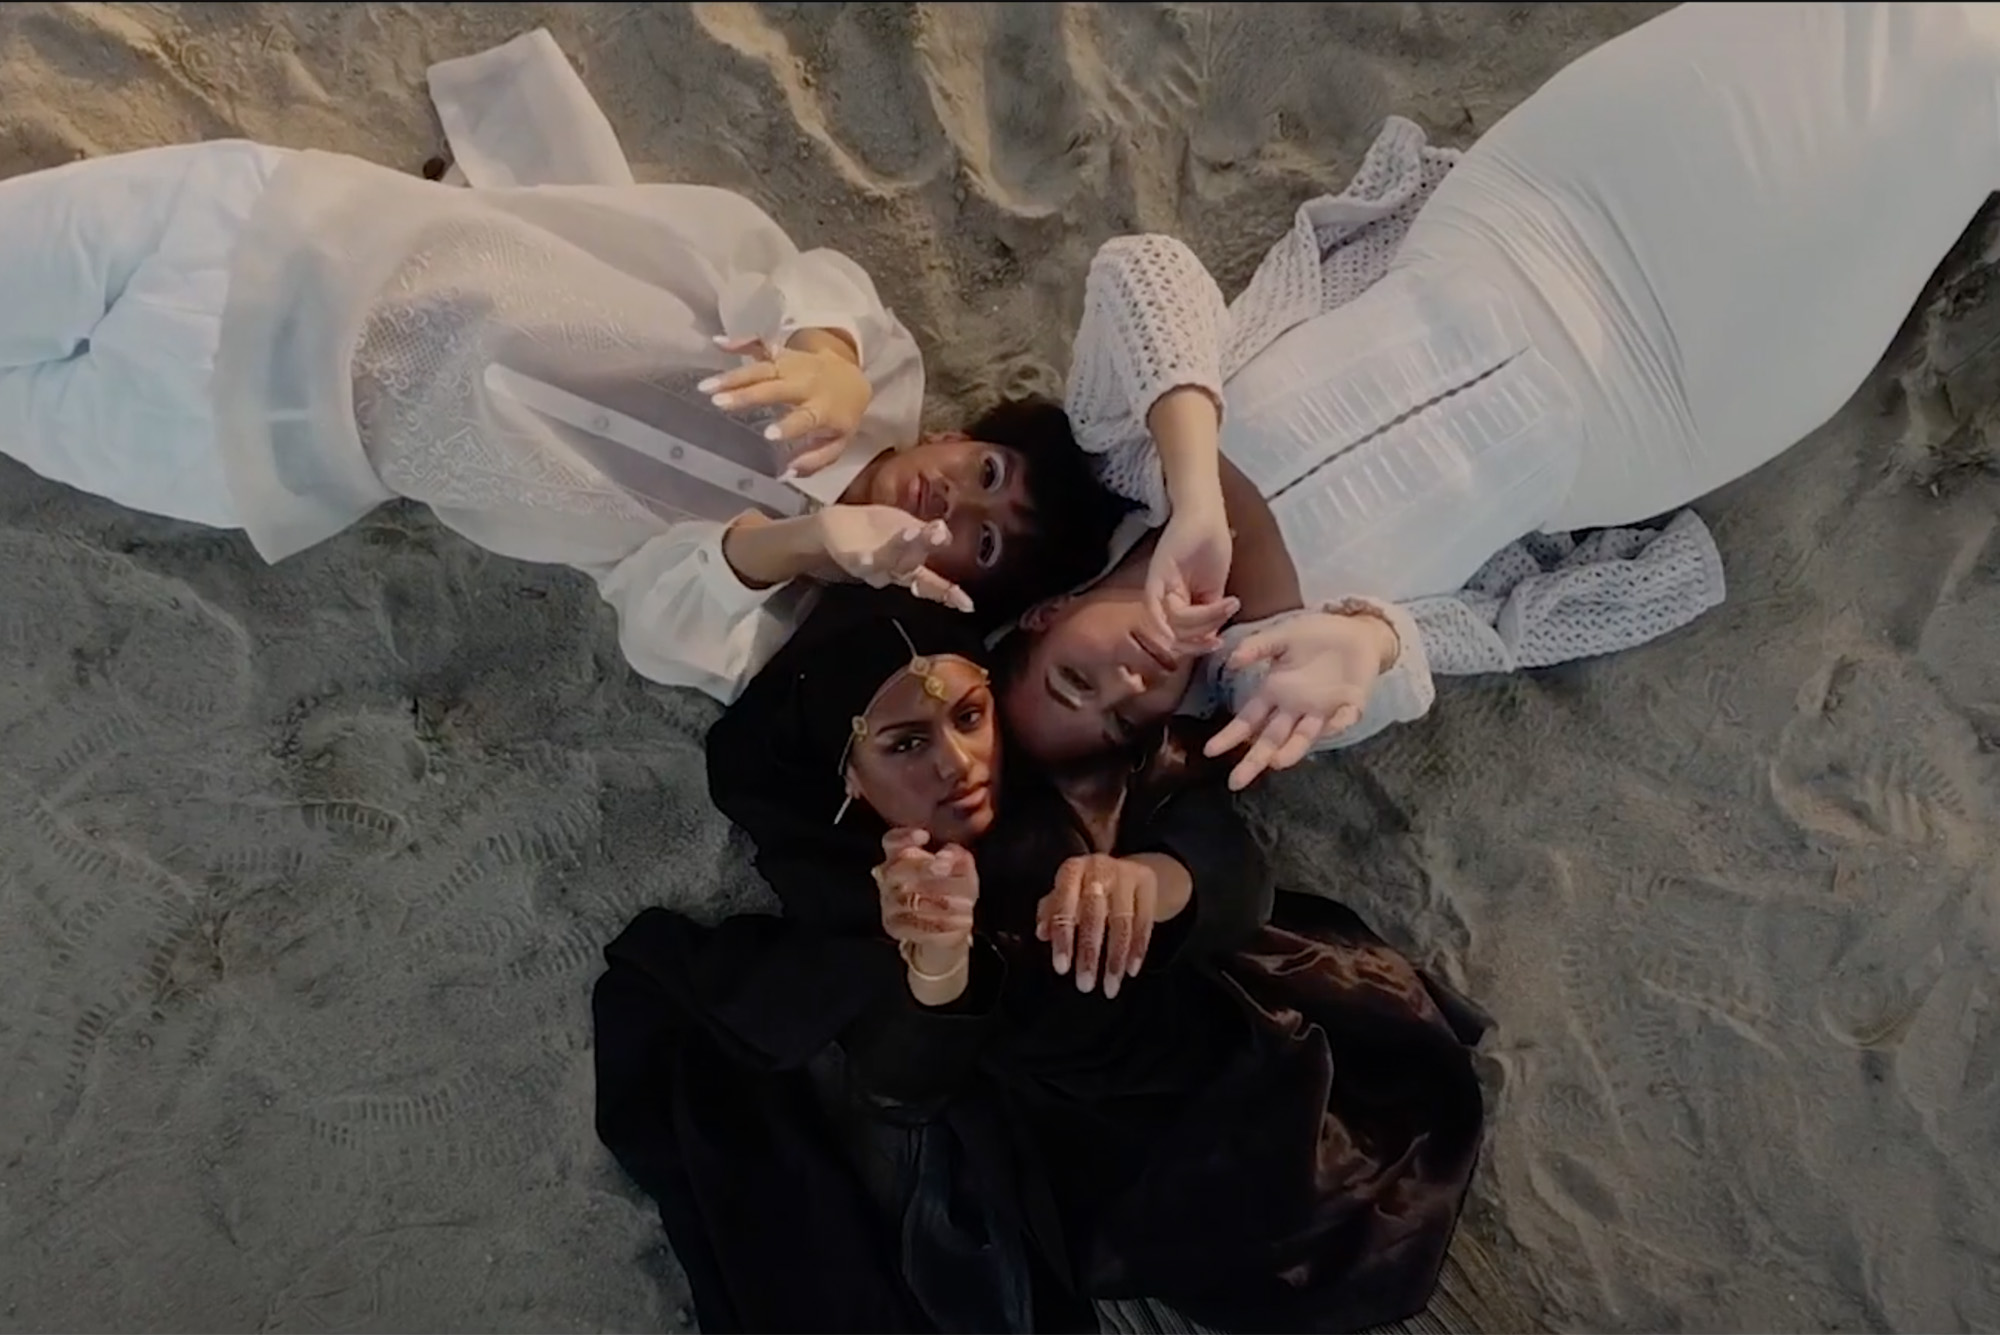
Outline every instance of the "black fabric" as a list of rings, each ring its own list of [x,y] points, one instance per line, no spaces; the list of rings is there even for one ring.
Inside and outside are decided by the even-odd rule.
[[[596,995],[599,1136],[659,1208],[692,1284],[703,1331],[1092,1330],[1091,1299],[1154,1298],[1224,1330],[1348,1331],[1403,1318],[1421,1309],[1433,1288],[1477,1154],[1484,1112],[1471,1061],[1477,1015],[1331,901],[1274,892],[1267,863],[1225,790],[1148,764],[1129,781],[1114,854],[1167,853],[1191,872],[1193,902],[1157,932],[1144,969],[1111,1001],[1055,974],[1031,924],[1061,858],[1079,850],[1080,829],[1049,786],[1007,765],[999,826],[981,844],[977,934],[968,989],[952,1006],[919,1006],[880,924],[871,869],[879,859],[881,823],[852,814],[837,827],[839,735],[797,711],[850,718],[909,657],[883,607],[926,653],[963,652],[957,627],[904,600],[829,599],[710,735],[710,776],[715,802],[748,830],[786,917],[736,917],[712,929],[651,909],[611,944]],[[822,1072],[832,1045],[846,1094],[830,1103]]]
[[[884,683],[909,665],[912,654],[957,655],[984,664],[987,655],[973,619],[900,590],[841,584],[827,587],[804,622],[707,733],[706,750],[710,794],[719,809],[750,836],[759,868],[782,898],[801,878],[769,869],[785,862],[874,866],[885,826],[864,804],[856,803],[836,825],[846,791],[839,763],[855,716],[864,712]],[[786,901],[786,912],[810,920],[828,908],[854,908],[809,895],[797,905]],[[863,929],[875,921],[872,895],[859,918],[839,924]]]

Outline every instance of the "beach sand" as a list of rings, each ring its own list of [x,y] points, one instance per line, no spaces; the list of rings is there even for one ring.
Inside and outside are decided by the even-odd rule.
[[[687,1291],[654,1217],[593,1137],[587,999],[605,940],[650,902],[714,913],[768,903],[705,794],[699,744],[713,705],[639,682],[618,656],[612,615],[579,575],[492,558],[403,507],[272,570],[241,539],[132,515],[0,464],[0,1327],[7,1329],[685,1329]],[[1703,505],[1729,566],[1730,602],[1693,628],[1645,651],[1532,676],[1445,684],[1428,721],[1271,783],[1254,798],[1294,885],[1339,896],[1488,1007],[1498,1023],[1482,1058],[1494,1112],[1465,1235],[1527,1317],[1555,1329],[2000,1330],[2000,492],[1985,431],[1994,367],[1980,357],[2000,310],[1977,271],[1930,306],[1900,359],[1815,439]],[[808,244],[836,244],[866,265],[930,355],[933,424],[1005,389],[1056,385],[1095,245],[1134,228],[1186,236],[1233,292],[1303,198],[1343,183],[1387,111],[1464,145],[1565,61],[1658,5],[1156,6],[1152,5],[71,5],[0,9],[0,174],[165,142],[236,135],[353,152],[413,170],[442,146],[422,83],[426,65],[547,25],[600,99],[641,175],[742,189]]]

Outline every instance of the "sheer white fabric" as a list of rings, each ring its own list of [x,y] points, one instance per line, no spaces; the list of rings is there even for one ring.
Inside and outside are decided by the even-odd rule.
[[[833,501],[872,456],[916,440],[923,395],[919,351],[858,266],[832,250],[801,251],[764,212],[732,192],[691,185],[634,185],[608,125],[548,35],[538,30],[495,50],[433,70],[433,93],[471,190],[448,188],[337,155],[305,153],[273,178],[237,251],[216,386],[223,451],[245,528],[271,561],[323,540],[392,495],[422,501],[464,536],[504,555],[585,568],[619,613],[621,648],[642,675],[730,700],[797,620],[802,591],[745,589],[719,555],[723,524],[758,499],[750,481],[776,478],[783,462],[755,428],[713,410],[694,382],[737,361],[713,345],[717,334],[782,342],[803,328],[839,329],[855,340],[876,395],[855,443],[835,466],[792,485],[816,504]],[[716,486],[662,456],[530,407],[494,367],[639,421],[736,471],[742,486]]]

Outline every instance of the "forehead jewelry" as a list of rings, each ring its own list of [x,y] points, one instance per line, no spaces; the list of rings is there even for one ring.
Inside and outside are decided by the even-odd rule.
[[[892,624],[912,655],[903,672],[920,680],[923,695],[942,703],[948,698],[949,684],[937,670],[937,658],[919,653],[900,621],[892,620]],[[849,733],[836,767],[838,773],[845,775],[854,746],[868,737],[869,727],[866,714],[895,683],[893,677],[880,687],[861,712],[851,717]],[[852,804],[853,795],[850,791],[845,797],[834,818],[834,823],[838,824]],[[973,664],[982,681],[987,679],[987,672]]]

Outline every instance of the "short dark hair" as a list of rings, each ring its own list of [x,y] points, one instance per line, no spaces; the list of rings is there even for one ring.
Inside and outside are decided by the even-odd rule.
[[[1133,505],[1100,484],[1078,442],[1062,405],[1040,395],[1008,399],[982,413],[964,429],[969,437],[1013,451],[1022,459],[1029,514],[1029,541],[1010,543],[999,565],[966,585],[981,620],[996,626],[1012,621],[1036,603],[1073,590],[1099,575],[1107,564],[1114,531]]]

